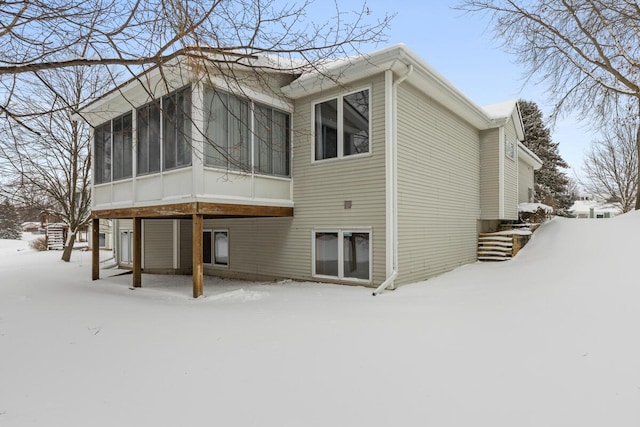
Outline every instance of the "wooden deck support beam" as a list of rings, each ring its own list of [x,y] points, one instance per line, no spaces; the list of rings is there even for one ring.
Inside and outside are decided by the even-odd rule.
[[[193,232],[192,240],[193,244],[192,246],[193,254],[192,252],[193,272],[192,271],[193,278],[193,297],[197,298],[203,295],[203,216],[198,214],[192,214],[192,234]]]
[[[99,263],[100,259],[99,252],[99,219],[95,217],[92,221],[91,251],[92,257],[91,256],[92,264],[92,280],[99,280]]]
[[[142,232],[141,221],[142,221],[140,217],[134,217],[133,220],[133,287],[142,287],[142,277],[141,273],[142,269],[141,265],[142,263]]]

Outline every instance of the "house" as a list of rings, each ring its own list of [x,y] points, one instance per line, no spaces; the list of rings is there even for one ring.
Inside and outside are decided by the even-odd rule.
[[[255,279],[289,278],[385,288],[422,280],[475,261],[478,231],[494,231],[501,222],[518,220],[518,201],[532,196],[533,172],[542,162],[520,143],[524,136],[519,110],[515,100],[481,109],[406,46],[398,45],[329,65],[320,72],[299,74],[279,69],[276,62],[257,71],[240,64],[229,66],[237,78],[230,82],[221,75],[206,74],[178,58],[171,67],[163,67],[164,83],[157,68],[132,80],[85,107],[81,112],[94,128],[93,222],[112,218],[118,264],[133,269],[133,286],[141,286],[141,272],[193,274],[193,296],[202,295],[202,274]],[[99,278],[97,253],[94,249],[92,278]],[[268,63],[274,58],[256,57],[252,65]]]
[[[577,218],[586,218],[593,219],[610,218],[623,213],[618,203],[609,203],[599,197],[592,195],[581,195],[573,204],[569,211]]]

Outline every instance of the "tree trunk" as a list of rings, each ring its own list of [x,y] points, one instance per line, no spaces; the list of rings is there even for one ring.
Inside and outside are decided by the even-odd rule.
[[[70,230],[63,251],[62,257],[61,259],[66,262],[70,262],[71,255],[74,245],[75,241],[76,233]]]

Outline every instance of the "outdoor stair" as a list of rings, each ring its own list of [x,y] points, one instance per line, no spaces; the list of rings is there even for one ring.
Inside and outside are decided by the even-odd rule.
[[[478,260],[485,261],[502,261],[511,259],[513,247],[513,237],[511,236],[498,235],[494,233],[482,233],[479,235],[478,246]]]
[[[492,233],[480,233],[478,239],[478,249],[477,256],[479,261],[504,261],[512,259],[522,247],[524,247],[530,238],[532,232],[530,230],[520,226],[509,229]]]

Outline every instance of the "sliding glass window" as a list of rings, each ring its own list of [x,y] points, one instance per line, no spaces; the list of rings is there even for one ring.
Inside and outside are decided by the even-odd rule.
[[[157,100],[137,110],[137,175],[141,175],[160,172],[160,100]]]
[[[168,170],[191,165],[191,87],[186,87],[163,98],[163,170]]]

